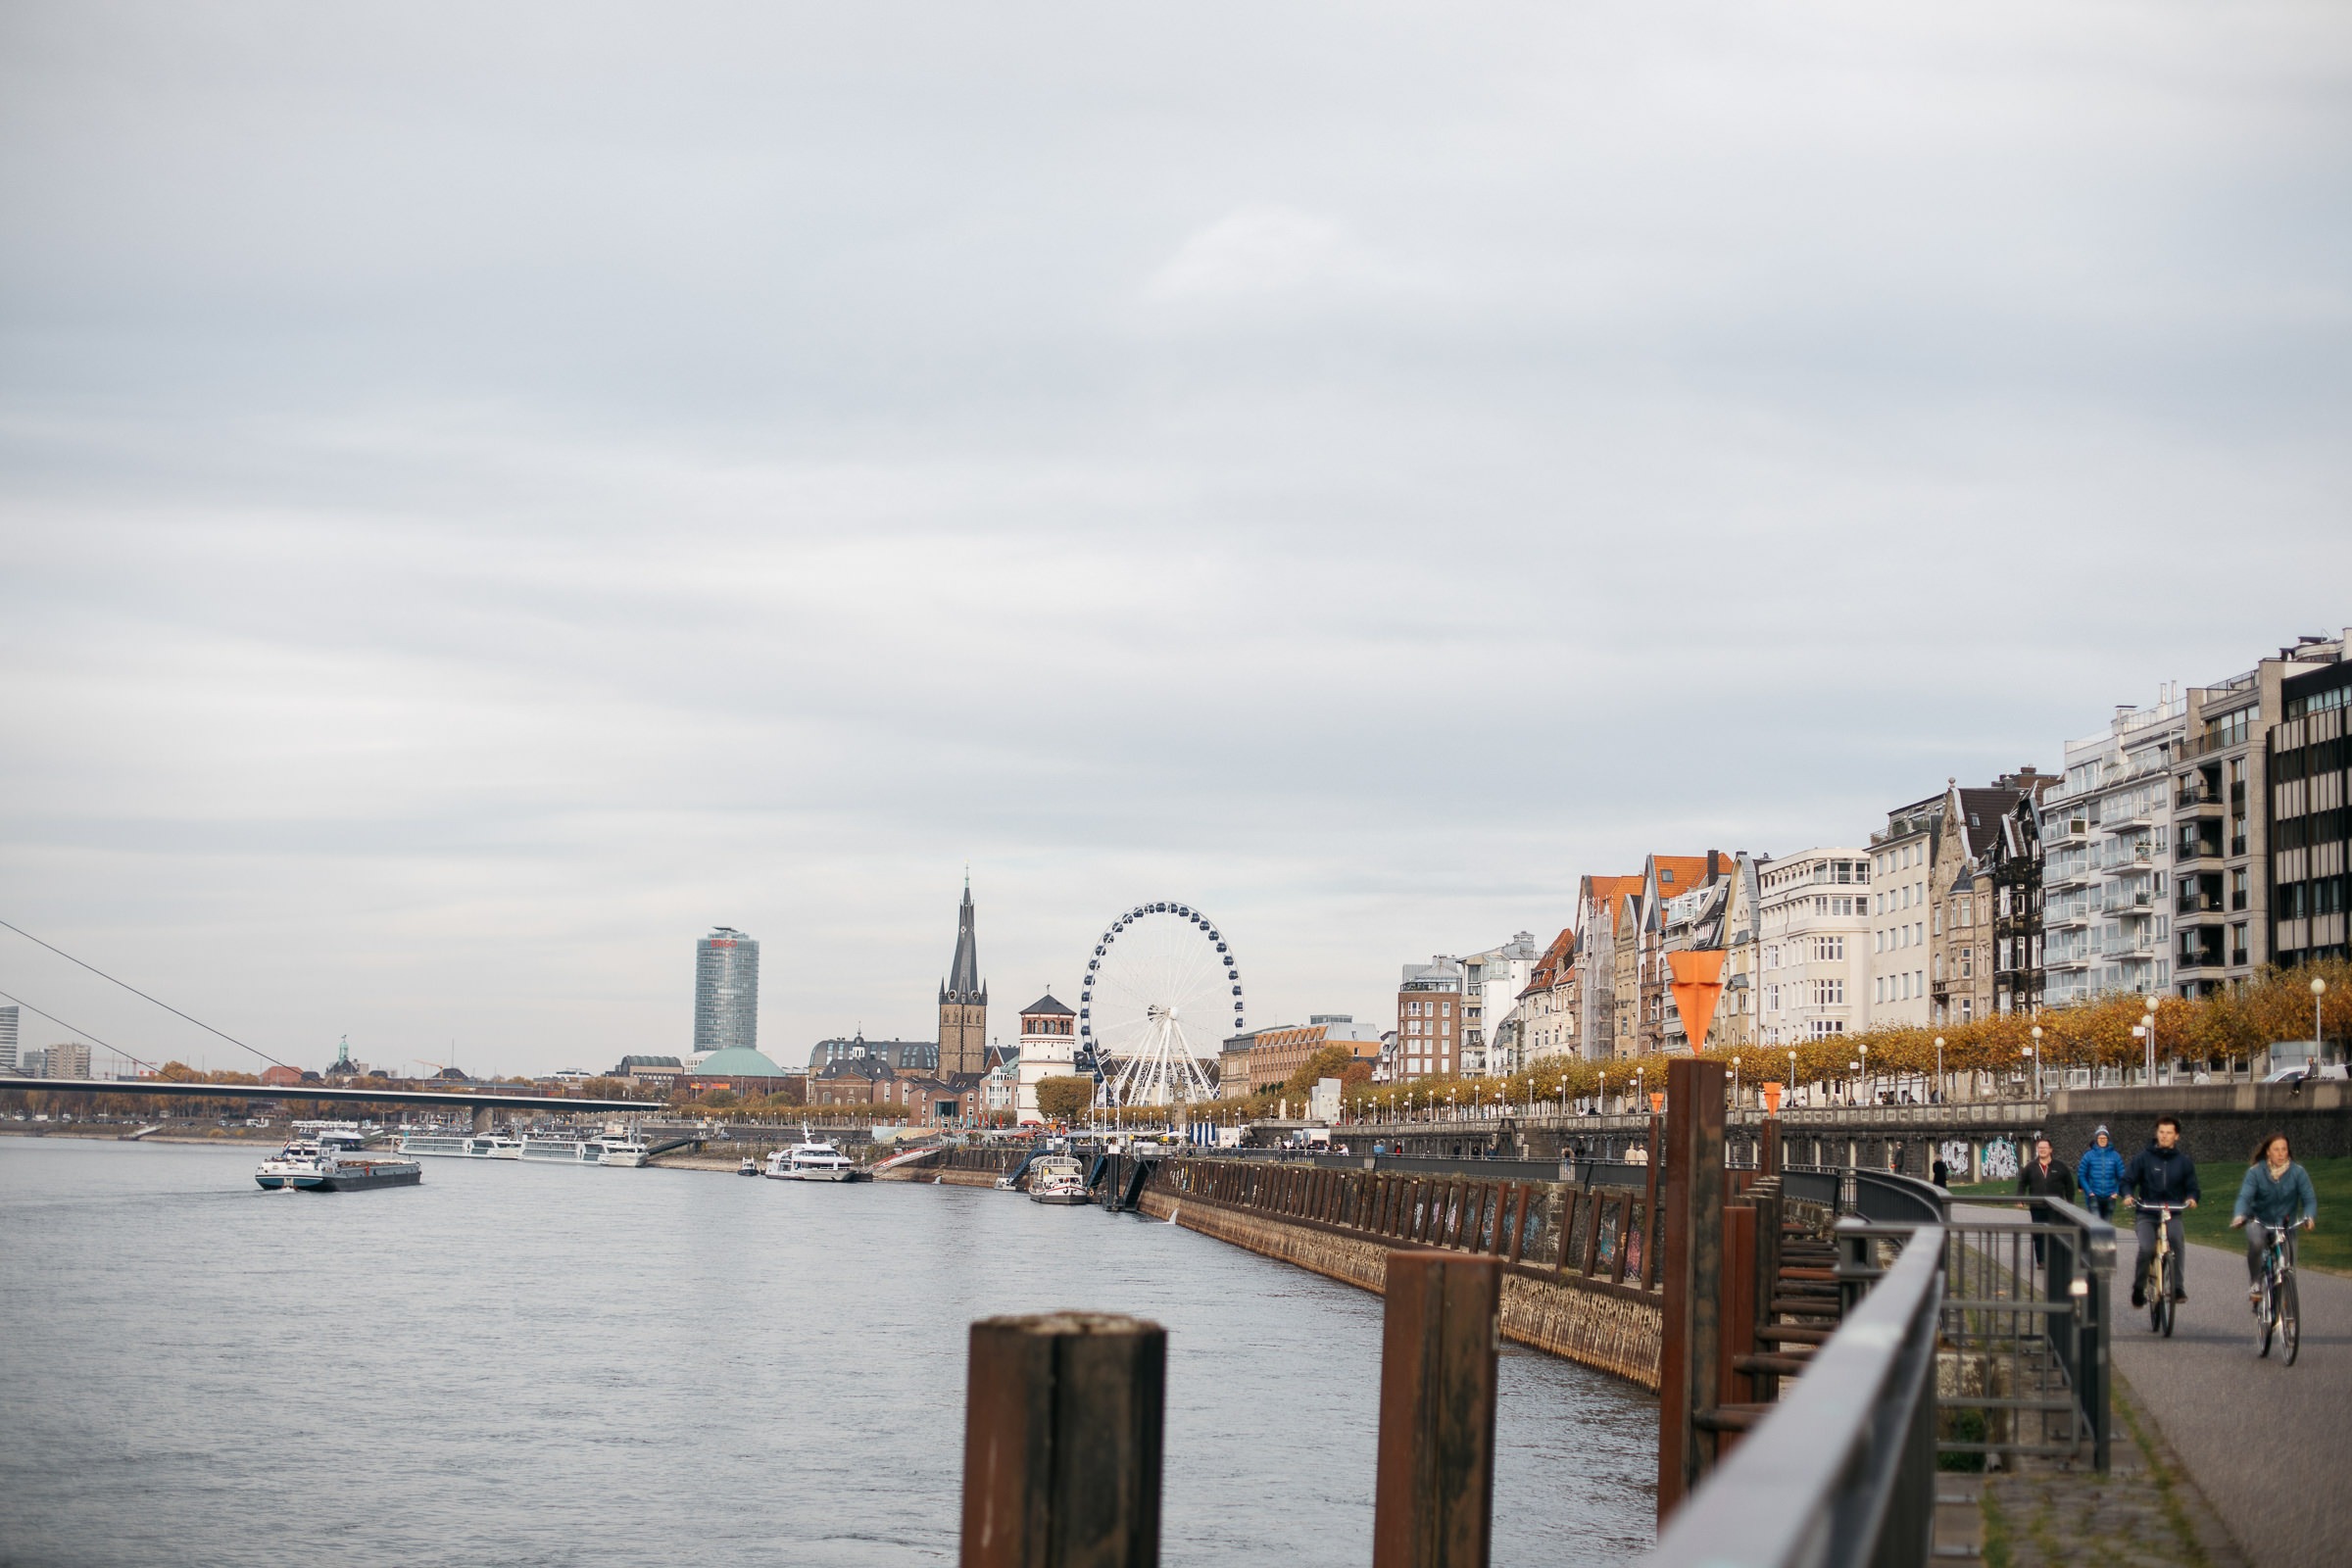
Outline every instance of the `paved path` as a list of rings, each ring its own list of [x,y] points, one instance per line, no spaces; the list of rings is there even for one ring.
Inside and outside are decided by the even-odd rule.
[[[2242,1253],[2194,1245],[2186,1248],[2186,1300],[2169,1342],[2149,1331],[2147,1312],[2131,1310],[2128,1293],[2137,1251],[2127,1229],[2118,1248],[2114,1358],[2140,1403],[2257,1568],[2334,1568],[2352,1556],[2352,1279],[2305,1270],[2297,1274],[2302,1325],[2300,1357],[2292,1368],[2256,1357]]]

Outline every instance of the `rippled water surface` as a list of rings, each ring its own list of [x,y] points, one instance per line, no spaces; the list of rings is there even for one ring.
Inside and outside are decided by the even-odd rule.
[[[989,1191],[891,1184],[827,1187],[695,1173],[429,1159],[421,1188],[322,1196],[261,1194],[247,1151],[0,1137],[0,1559],[13,1564],[901,1564],[956,1558],[966,1324],[983,1315],[1067,1306],[1138,1312],[1170,1330],[1164,1563],[1368,1564],[1381,1305],[1376,1298],[1161,1223],[1038,1205]],[[1498,1566],[1623,1562],[1650,1540],[1655,1406],[1639,1391],[1568,1363],[1506,1348],[1496,1497]]]

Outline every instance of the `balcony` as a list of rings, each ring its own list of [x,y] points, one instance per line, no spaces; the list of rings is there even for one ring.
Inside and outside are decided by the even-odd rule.
[[[2046,930],[2057,930],[2085,927],[2088,923],[2089,913],[2086,909],[2070,906],[2061,909],[2050,909],[2045,911],[2044,926]]]
[[[2087,969],[2091,960],[2091,954],[2072,954],[2067,956],[2045,957],[2044,970],[2050,972],[2082,971]]]
[[[2059,844],[2081,842],[2087,838],[2089,829],[2086,817],[2073,816],[2049,820],[2044,825],[2044,843]]]
[[[2044,886],[2047,890],[2076,887],[2087,884],[2093,873],[2089,867],[2077,865],[2051,870],[2045,869]]]
[[[2218,791],[2199,788],[2178,792],[2175,799],[2175,815],[2194,818],[2219,817],[2227,810],[2226,802]]]
[[[2174,858],[2176,866],[2186,867],[2205,861],[2219,862],[2223,858],[2221,839],[2217,834],[2209,839],[2202,835],[2181,838],[2177,845]]]
[[[2225,912],[2225,902],[2220,894],[2183,892],[2175,900],[2175,913],[2183,920],[2220,918]]]

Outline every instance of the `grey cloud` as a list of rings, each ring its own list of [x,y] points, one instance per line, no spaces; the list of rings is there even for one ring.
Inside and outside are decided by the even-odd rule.
[[[2220,676],[2287,635],[2343,623],[2349,27],[2334,8],[1979,7],[1946,16],[1849,6],[1013,6],[354,8],[19,5],[0,21],[0,903],[289,1051],[463,1039],[504,1066],[592,1065],[680,1037],[690,937],[722,919],[767,940],[765,1037],[787,1055],[831,1029],[922,1030],[962,862],[974,861],[988,968],[1004,993],[1070,977],[1102,917],[1160,891],[1212,908],[1247,953],[1256,1017],[1380,1008],[1400,958],[1561,923],[1577,873],[1632,866],[1644,850],[1853,842],[1890,801],[2055,752],[2161,680]],[[132,1031],[147,1020],[0,949],[0,970]]]

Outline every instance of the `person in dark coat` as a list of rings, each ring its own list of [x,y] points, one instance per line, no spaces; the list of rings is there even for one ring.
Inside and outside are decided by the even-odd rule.
[[[2132,1302],[2134,1307],[2145,1306],[2147,1262],[2155,1252],[2159,1206],[2170,1206],[2175,1210],[2166,1231],[2174,1252],[2183,1252],[2185,1242],[2180,1210],[2197,1206],[2201,1194],[2195,1163],[2181,1147],[2180,1118],[2169,1114],[2159,1117],[2151,1143],[2129,1162],[2123,1175],[2122,1192],[2136,1207],[2135,1231],[2139,1253],[2134,1269]],[[2184,1271],[2174,1299],[2185,1301]]]
[[[2054,1199],[2072,1202],[2077,1194],[2072,1170],[2066,1163],[2055,1158],[2052,1141],[2043,1137],[2036,1139],[2033,1156],[2021,1170],[2018,1180],[2018,1193],[2039,1199]],[[2037,1232],[2033,1238],[2034,1261],[2037,1266],[2044,1264],[2046,1238]],[[2036,1218],[2046,1218],[2046,1211],[2037,1211]]]
[[[1949,1189],[1950,1181],[1950,1168],[1939,1150],[1934,1156],[1931,1168],[1931,1180],[1936,1187]]]

